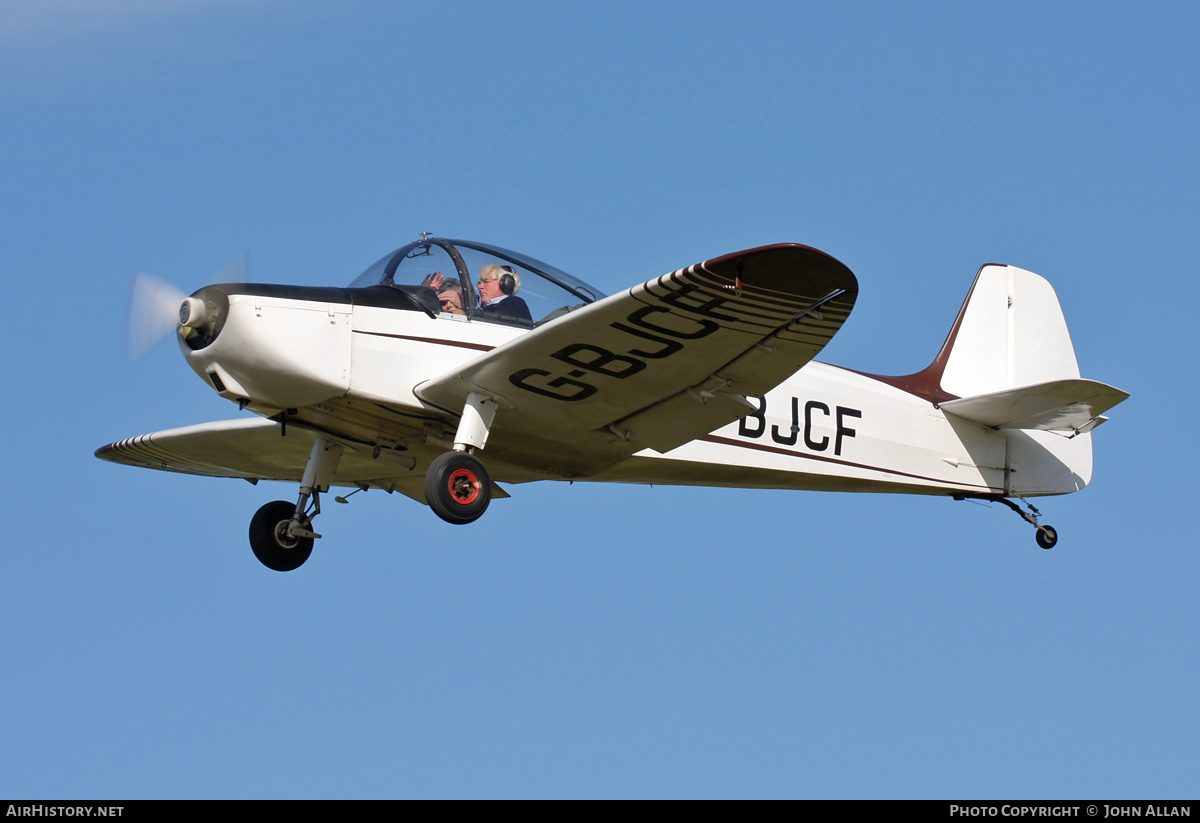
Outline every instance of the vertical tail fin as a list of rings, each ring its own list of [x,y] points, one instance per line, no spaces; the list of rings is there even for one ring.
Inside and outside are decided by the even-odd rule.
[[[940,388],[949,394],[966,397],[1053,381],[1079,378],[1080,374],[1073,346],[1058,299],[1052,287],[1043,277],[1019,268],[1000,265],[987,265],[981,268],[953,329],[935,363],[941,360]]]

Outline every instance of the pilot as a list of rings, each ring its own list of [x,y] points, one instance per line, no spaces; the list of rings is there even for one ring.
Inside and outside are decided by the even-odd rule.
[[[481,313],[488,316],[532,322],[530,311],[524,299],[515,295],[521,286],[519,274],[510,266],[497,264],[486,264],[479,271],[478,291],[481,299]]]

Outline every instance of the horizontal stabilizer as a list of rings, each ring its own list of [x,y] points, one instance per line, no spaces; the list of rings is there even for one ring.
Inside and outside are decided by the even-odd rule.
[[[1129,397],[1128,393],[1100,382],[1083,379],[1066,379],[942,402],[938,405],[942,411],[970,421],[994,428],[1023,429],[1054,431],[1087,431],[1104,421],[1098,419],[1105,412]]]

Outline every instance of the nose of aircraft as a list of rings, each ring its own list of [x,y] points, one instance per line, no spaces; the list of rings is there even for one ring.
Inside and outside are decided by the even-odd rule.
[[[134,274],[131,281],[129,311],[127,319],[127,354],[130,361],[137,360],[174,331],[194,337],[194,332],[203,330],[203,324],[194,313],[203,307],[193,302],[187,315],[182,314],[182,302],[202,297],[209,289],[201,289],[189,297],[177,287],[155,276],[139,272]],[[214,281],[217,286],[249,280],[249,252],[244,252],[223,268]]]
[[[344,394],[349,388],[352,304],[338,301],[341,290],[254,284],[224,284],[207,286],[177,304],[177,322],[180,346],[192,369],[225,398],[266,408],[295,408]]]
[[[184,298],[177,307],[177,323],[179,336],[183,344],[193,351],[204,348],[212,344],[220,333],[228,314],[230,286],[220,285],[210,285],[199,290],[189,297]]]

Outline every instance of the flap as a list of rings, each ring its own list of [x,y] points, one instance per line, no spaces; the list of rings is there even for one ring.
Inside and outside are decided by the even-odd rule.
[[[989,427],[1059,431],[1088,431],[1104,420],[1095,421],[1102,414],[1127,398],[1129,394],[1106,384],[1084,379],[1069,379],[1043,383],[1019,388],[943,402],[938,405],[943,411]]]
[[[517,444],[532,461],[544,462],[548,455],[560,476],[585,475],[647,446],[663,452],[744,416],[753,407],[744,398],[762,395],[802,367],[820,351],[848,317],[857,294],[857,283],[851,271],[832,257],[805,246],[790,244],[765,247],[722,257],[668,274],[567,314],[418,387],[416,393],[427,402],[458,415],[470,391],[497,397],[499,408],[486,451],[522,463]]]

